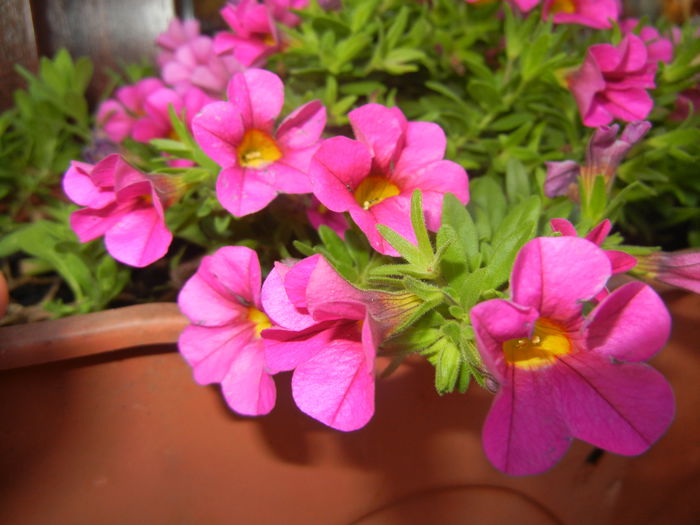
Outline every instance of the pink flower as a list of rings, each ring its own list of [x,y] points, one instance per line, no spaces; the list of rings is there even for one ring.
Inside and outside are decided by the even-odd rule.
[[[645,43],[647,47],[648,61],[654,65],[659,62],[670,63],[673,58],[673,44],[670,39],[662,37],[657,29],[652,26],[642,26],[639,32],[639,36]],[[620,21],[620,27],[624,35],[625,34],[633,33],[639,24],[639,19],[630,18]]]
[[[499,470],[516,475],[540,473],[552,467],[567,450],[573,437],[618,454],[635,455],[644,452],[666,431],[673,417],[674,403],[672,389],[660,374],[641,362],[647,360],[665,344],[670,332],[670,317],[662,301],[650,287],[639,282],[628,283],[613,292],[584,317],[583,305],[602,290],[611,274],[609,257],[590,241],[574,237],[536,238],[526,244],[516,258],[511,277],[512,300],[494,299],[476,305],[470,312],[477,343],[487,369],[501,385],[482,430],[486,456]]]
[[[568,78],[569,86],[577,102],[584,125],[592,127],[606,125],[616,118],[629,122],[646,119],[653,106],[653,101],[646,90],[655,87],[654,78],[657,66],[649,63],[647,49],[643,41],[635,34],[627,34],[617,47],[607,44],[597,44],[589,48],[582,67]]]
[[[200,36],[200,27],[199,22],[195,19],[182,20],[174,18],[170,23],[166,31],[158,35],[156,39],[156,44],[161,49],[156,60],[161,68],[167,63],[174,60],[175,51],[182,45],[194,40]]]
[[[146,115],[145,104],[148,96],[156,91],[165,87],[163,83],[157,78],[145,78],[133,85],[121,87],[117,90],[113,99],[109,99],[100,104],[97,113],[97,119],[98,127],[102,128],[109,139],[117,144],[128,137],[133,137],[134,133],[140,135],[143,120]]]
[[[308,5],[308,0],[267,0],[266,3],[271,10],[273,19],[287,26],[292,27],[296,26],[300,21],[299,17],[290,10],[300,10],[304,8]],[[319,4],[323,9],[328,9],[325,4],[329,3],[322,0]]]
[[[215,52],[212,39],[206,36],[200,36],[179,46],[175,51],[173,59],[162,66],[162,76],[165,82],[173,86],[177,89],[186,89],[192,86],[198,87],[214,98],[221,98],[227,85],[233,74],[244,69],[237,59],[230,55],[219,55]]]
[[[618,21],[621,10],[620,0],[544,0],[542,16],[544,20],[552,16],[554,24],[577,24],[599,29],[608,29],[612,27],[612,22]]]
[[[267,361],[271,368],[278,371],[293,370],[292,393],[297,406],[308,415],[335,429],[349,431],[361,428],[370,420],[374,412],[374,360],[380,336],[378,324],[370,317],[368,307],[368,294],[356,289],[339,276],[321,256],[316,255],[298,262],[291,269],[278,263],[265,280],[262,290],[262,304],[276,326],[264,332]]]
[[[184,117],[185,122],[190,128],[193,117],[207,104],[215,100],[201,90],[193,86],[187,88],[182,89],[180,93],[172,89],[164,88],[159,89],[150,94],[146,99],[143,106],[144,115],[135,125],[132,134],[132,138],[137,141],[146,143],[155,138],[169,138],[173,132],[169,111],[171,105],[177,114]]]
[[[314,196],[312,196],[310,205],[306,209],[307,218],[313,227],[317,229],[322,225],[328,226],[337,234],[342,238],[349,226],[343,214],[330,211]]]
[[[399,255],[380,235],[376,226],[382,223],[410,240],[416,241],[410,221],[410,199],[414,190],[419,189],[423,191],[423,202],[428,228],[435,232],[440,227],[442,200],[445,193],[452,192],[465,204],[469,198],[467,173],[459,164],[443,159],[446,143],[444,132],[437,124],[425,122],[407,122],[399,108],[389,108],[376,104],[367,104],[350,112],[349,116],[357,141],[343,137],[335,137],[324,141],[312,160],[309,172],[314,193],[323,205],[333,212],[349,212],[355,222],[365,234],[374,248],[383,254]]]
[[[195,275],[186,282],[178,297],[178,306],[192,323],[183,330],[178,341],[179,351],[192,367],[195,381],[200,384],[220,383],[224,397],[232,410],[244,415],[262,415],[268,413],[274,406],[276,398],[275,384],[266,366],[263,341],[260,336],[261,331],[269,327],[270,323],[260,304],[261,270],[256,252],[246,247],[231,246],[219,249],[213,255],[204,257]]]
[[[696,250],[674,252],[658,252],[645,256],[640,256],[638,264],[634,272],[644,279],[650,279],[676,287],[685,289],[700,294],[700,251]]]
[[[601,126],[596,129],[588,144],[586,154],[586,163],[582,166],[572,160],[545,163],[547,167],[547,173],[544,189],[545,195],[551,198],[571,193],[571,186],[576,184],[579,176],[583,177],[583,182],[590,191],[597,175],[602,175],[606,180],[608,188],[612,186],[617,169],[624,157],[631,148],[644,137],[651,127],[651,123],[647,121],[630,123],[626,127],[618,139],[619,125]]]
[[[164,222],[164,207],[170,204],[176,189],[163,177],[149,176],[138,171],[125,162],[118,154],[108,156],[94,166],[73,160],[63,179],[63,188],[67,196],[75,203],[86,207],[71,214],[70,223],[81,242],[87,242],[104,235],[107,250],[116,260],[132,266],[141,267],[148,265],[167,254],[172,237]]]
[[[243,66],[261,66],[268,56],[278,51],[280,47],[280,40],[273,16],[273,9],[269,6],[256,0],[242,0],[236,5],[227,4],[221,11],[221,15],[234,32],[220,32],[215,35],[214,45],[217,53],[231,53]]]
[[[604,250],[610,262],[612,275],[624,273],[634,268],[637,263],[637,259],[625,252],[614,250]],[[612,227],[611,223],[607,218],[588,233],[585,238],[598,246],[602,246]],[[568,220],[560,218],[555,218],[550,221],[552,230],[559,233],[564,236],[578,237],[578,235],[574,226]]]
[[[318,101],[312,101],[300,107],[282,121],[275,132],[273,124],[283,105],[284,91],[282,82],[273,72],[257,69],[250,69],[234,76],[228,88],[228,102],[216,102],[206,106],[193,122],[194,137],[205,152],[223,168],[217,180],[217,195],[222,205],[235,216],[242,216],[261,210],[279,193],[307,193],[311,190],[307,172],[311,157],[318,147],[318,141],[326,122],[326,108]]]

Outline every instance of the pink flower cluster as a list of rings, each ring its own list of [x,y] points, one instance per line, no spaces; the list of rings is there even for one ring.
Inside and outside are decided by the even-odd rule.
[[[71,214],[70,223],[82,243],[104,235],[107,250],[116,260],[132,266],[143,267],[164,256],[172,240],[172,235],[164,224],[164,210],[176,196],[177,189],[172,180],[162,177],[146,175],[129,165],[118,154],[112,154],[94,165],[73,161],[63,179],[63,190],[74,203],[85,207]]]
[[[197,272],[184,286],[178,299],[179,306],[192,323],[183,332],[179,341],[180,352],[193,368],[195,380],[201,384],[220,383],[225,399],[233,410],[244,415],[260,415],[268,413],[275,405],[276,393],[273,375],[281,371],[293,370],[292,391],[296,403],[303,412],[331,427],[346,431],[363,427],[374,413],[374,359],[381,336],[381,326],[368,314],[373,294],[358,290],[342,279],[322,257],[315,256],[296,262],[291,268],[278,262],[261,287],[261,273],[256,253],[247,247],[224,247],[203,260]]]

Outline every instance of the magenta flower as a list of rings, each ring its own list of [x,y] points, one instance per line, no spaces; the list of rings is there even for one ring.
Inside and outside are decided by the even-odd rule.
[[[649,63],[646,45],[639,37],[633,34],[627,34],[617,47],[607,44],[597,44],[589,48],[582,67],[568,78],[569,86],[577,102],[583,122],[586,126],[595,127],[608,124],[615,118],[628,122],[646,119],[653,106],[653,101],[646,89],[655,88],[654,78],[656,70],[656,64]]]
[[[673,417],[674,401],[671,388],[660,374],[641,362],[647,360],[665,344],[670,332],[670,317],[662,301],[650,287],[639,282],[629,283],[615,290],[584,318],[583,303],[593,298],[602,290],[611,274],[609,258],[602,250],[587,240],[573,237],[536,238],[525,245],[517,256],[511,277],[512,300],[494,299],[478,304],[470,311],[477,342],[486,367],[501,386],[482,429],[486,455],[497,468],[509,474],[522,475],[540,473],[552,467],[569,447],[571,438],[577,438],[609,451],[626,455],[643,453],[666,431]]]
[[[637,259],[625,252],[614,250],[604,250],[611,264],[611,274],[617,274],[624,273],[634,268],[637,263]],[[585,238],[598,246],[602,246],[612,227],[611,223],[607,218],[588,233]],[[568,220],[560,218],[554,218],[549,222],[553,231],[565,236],[577,237],[578,235],[574,226]]]
[[[300,10],[304,8],[308,5],[308,0],[267,0],[267,4],[271,10],[273,19],[287,26],[292,27],[296,26],[300,21],[299,17],[290,10]],[[318,3],[323,9],[328,9],[327,4],[329,3],[322,0]]]
[[[292,381],[292,393],[297,406],[308,415],[335,429],[349,431],[361,428],[370,420],[374,412],[374,360],[380,336],[379,325],[370,317],[368,307],[370,294],[356,289],[339,276],[321,256],[316,255],[298,262],[291,269],[278,263],[265,280],[262,290],[262,304],[276,326],[264,332],[267,362],[272,370],[294,370]]]
[[[218,198],[222,205],[235,216],[242,216],[261,210],[279,193],[308,193],[311,189],[307,173],[310,159],[318,147],[318,141],[326,122],[326,108],[318,101],[312,101],[294,110],[274,131],[274,122],[283,105],[284,91],[282,82],[273,72],[257,69],[250,69],[234,76],[228,88],[228,102],[216,102],[206,106],[193,122],[194,137],[205,152],[224,169],[220,172],[216,186]]]
[[[172,136],[173,132],[169,112],[171,105],[177,114],[184,118],[186,124],[191,130],[191,122],[194,116],[207,104],[214,101],[210,96],[194,86],[189,86],[188,88],[182,89],[180,93],[172,89],[162,88],[155,91],[148,96],[143,105],[144,116],[135,125],[131,135],[134,140],[146,143],[155,138],[167,138]]]
[[[309,221],[316,230],[322,225],[328,226],[337,234],[344,239],[345,232],[349,227],[347,220],[343,214],[331,211],[318,201],[316,197],[312,195],[310,204],[306,209],[306,214]]]
[[[145,103],[149,95],[165,87],[163,83],[157,78],[145,78],[133,85],[120,87],[115,93],[115,98],[107,100],[100,104],[97,113],[97,123],[99,128],[103,129],[108,138],[117,144],[126,138],[140,135],[146,118]]]
[[[195,39],[200,36],[200,25],[198,20],[194,19],[182,20],[175,18],[170,22],[166,31],[158,35],[156,39],[156,43],[160,50],[156,60],[161,68],[167,63],[173,60],[177,48]]]
[[[387,255],[399,255],[378,233],[377,224],[384,224],[409,240],[416,241],[410,221],[410,199],[414,190],[419,189],[423,192],[423,202],[428,228],[435,232],[440,226],[442,201],[445,193],[452,192],[464,204],[469,198],[467,173],[460,165],[443,159],[446,143],[444,132],[437,124],[425,122],[407,122],[399,108],[389,108],[376,104],[367,104],[350,112],[349,116],[357,141],[343,137],[335,137],[324,141],[312,160],[309,173],[314,194],[325,207],[334,212],[348,212],[376,250]]]
[[[241,0],[237,5],[227,4],[220,12],[222,17],[231,28],[233,32],[220,32],[215,35],[214,44],[217,53],[231,53],[243,66],[261,66],[268,56],[278,51],[280,46],[280,38],[274,20],[272,7],[264,3],[260,3],[256,0]]]
[[[612,27],[612,23],[618,20],[621,12],[621,5],[619,0],[544,0],[542,15],[544,20],[551,16],[555,24],[577,24],[599,29],[608,29]]]
[[[644,137],[651,127],[651,123],[647,121],[629,123],[618,139],[619,125],[601,126],[596,129],[587,146],[585,165],[581,166],[573,160],[546,162],[547,174],[544,186],[544,193],[550,198],[571,193],[571,187],[576,184],[579,176],[583,177],[583,182],[590,191],[597,175],[602,175],[606,180],[608,188],[612,187],[617,169],[624,157],[631,148]]]
[[[646,279],[650,279],[676,287],[685,289],[700,294],[700,251],[695,250],[675,252],[658,252],[645,256],[640,256],[638,265],[635,269],[635,273]]]
[[[212,39],[206,36],[200,36],[181,45],[176,49],[172,60],[162,65],[162,76],[165,82],[180,90],[194,86],[201,89],[211,96],[217,99],[222,98],[227,85],[233,74],[244,69],[240,62],[231,55],[220,55],[215,52]]]
[[[670,63],[673,58],[673,44],[670,39],[662,37],[657,29],[652,26],[642,26],[639,32],[639,37],[643,40],[647,47],[648,60],[653,66],[659,62]],[[632,18],[628,18],[620,22],[620,28],[625,35],[631,33],[636,29],[639,24],[639,20]]]
[[[81,242],[87,242],[104,235],[107,250],[116,260],[129,265],[139,267],[146,266],[166,255],[173,236],[164,224],[164,207],[170,204],[177,190],[166,178],[146,175],[127,164],[118,154],[108,156],[94,166],[73,160],[63,179],[63,190],[71,200],[84,208],[71,214],[70,224]]]
[[[224,397],[232,410],[244,415],[262,415],[268,413],[274,406],[276,398],[275,384],[266,366],[263,341],[260,336],[261,331],[269,327],[270,323],[260,304],[261,270],[256,252],[246,247],[232,246],[219,249],[213,255],[204,257],[196,273],[185,284],[178,297],[178,306],[191,323],[181,333],[178,343],[179,351],[192,368],[195,381],[200,384],[220,383]]]

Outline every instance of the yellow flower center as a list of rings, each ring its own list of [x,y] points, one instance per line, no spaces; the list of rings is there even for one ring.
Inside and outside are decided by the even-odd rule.
[[[249,307],[248,310],[247,319],[254,324],[255,328],[255,334],[259,337],[262,330],[269,328],[272,326],[271,322],[267,315],[254,307]]]
[[[575,13],[576,11],[575,0],[554,0],[550,8],[550,12],[552,14],[561,12],[568,13]]]
[[[400,194],[399,188],[394,184],[384,177],[375,175],[371,175],[363,180],[354,191],[354,195],[356,202],[366,210],[386,199]]]
[[[564,329],[555,322],[545,318],[541,318],[536,321],[532,337],[528,338],[511,339],[503,343],[503,349],[507,363],[524,369],[534,369],[553,364],[558,356],[572,353],[573,346]]]
[[[258,168],[262,168],[280,159],[282,154],[273,138],[267,133],[261,130],[255,129],[251,129],[246,131],[240,144],[237,149],[237,153],[239,165],[243,167]]]

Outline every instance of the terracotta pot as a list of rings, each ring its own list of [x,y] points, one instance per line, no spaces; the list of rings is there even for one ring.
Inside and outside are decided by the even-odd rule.
[[[700,355],[695,350],[700,319],[699,297],[679,294],[668,301],[676,320],[672,342],[653,363],[671,380],[678,396],[678,417],[669,432],[648,454],[635,459],[595,453],[590,445],[576,441],[564,460],[548,473],[528,478],[513,478],[500,474],[488,464],[481,449],[480,430],[492,396],[475,387],[465,395],[436,396],[432,368],[422,361],[410,361],[389,378],[378,380],[376,416],[363,430],[345,434],[327,428],[299,412],[291,400],[288,375],[278,376],[278,406],[264,418],[240,418],[227,409],[216,387],[201,387],[192,382],[190,369],[175,352],[174,345],[137,346],[89,355],[96,348],[111,348],[85,327],[106,323],[105,316],[127,317],[123,311],[96,314],[72,321],[83,323],[74,342],[50,346],[45,360],[37,342],[46,325],[30,330],[36,344],[31,359],[18,358],[19,348],[0,351],[0,415],[3,426],[0,435],[0,468],[5,480],[0,513],[3,524],[242,523],[285,524],[562,523],[695,523],[700,514],[696,495],[700,489],[700,418],[698,414]],[[133,329],[120,328],[127,342],[175,337],[184,321],[168,306],[151,306],[148,320],[136,306],[138,338]],[[63,335],[71,331],[68,320],[61,320]],[[0,345],[8,341],[1,329]]]

